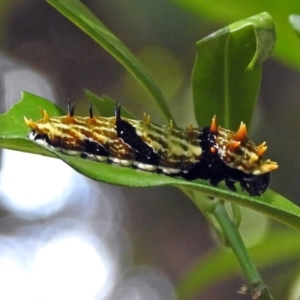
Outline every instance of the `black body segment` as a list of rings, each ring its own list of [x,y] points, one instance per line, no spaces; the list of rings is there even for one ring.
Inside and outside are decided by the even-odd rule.
[[[100,144],[92,140],[86,139],[84,141],[84,153],[86,153],[98,156],[109,156],[109,152]]]
[[[120,118],[116,117],[116,128],[117,136],[120,138],[134,150],[134,160],[138,163],[142,163],[155,166],[159,166],[159,155],[154,152],[152,148],[143,141],[140,136],[138,136],[135,129],[131,124],[124,120]]]

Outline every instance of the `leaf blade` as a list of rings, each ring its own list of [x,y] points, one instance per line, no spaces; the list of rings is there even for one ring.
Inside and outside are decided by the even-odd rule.
[[[261,78],[261,65],[274,47],[275,37],[274,21],[266,12],[258,15],[236,22],[208,36],[197,43],[197,49],[198,51],[192,77],[195,115],[199,124],[209,124],[213,115],[217,115],[220,124],[226,128],[232,129],[237,127],[242,119],[246,124],[250,124],[252,114],[256,101],[260,86]]]
[[[291,14],[300,14],[300,9],[298,3],[293,0],[288,0],[284,2],[284,5],[276,0],[261,1],[259,0],[246,1],[242,2],[238,0],[229,0],[209,2],[204,0],[192,0],[188,1],[182,0],[171,0],[194,14],[211,22],[218,22],[218,24],[228,24],[236,20],[242,19],[249,15],[253,15],[259,12],[267,11],[276,21],[276,29],[278,40],[272,56],[283,63],[294,69],[300,70],[299,49],[299,42],[290,26],[288,19]]]
[[[114,111],[116,103],[116,101],[109,97],[105,95],[104,95],[100,97],[93,93],[87,90],[85,90],[85,94],[87,98],[97,109],[101,116],[106,117],[110,117]],[[133,119],[136,118],[127,110],[122,105],[122,116]]]
[[[150,74],[142,65],[136,57],[132,53],[108,28],[85,6],[79,0],[48,0],[46,1],[93,39],[97,43],[102,46],[105,50],[124,66],[127,71],[132,75],[151,97],[160,109],[167,121],[173,119],[167,103],[160,89]]]

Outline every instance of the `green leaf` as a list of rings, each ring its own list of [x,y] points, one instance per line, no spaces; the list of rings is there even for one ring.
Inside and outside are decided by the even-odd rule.
[[[105,95],[101,97],[100,97],[93,93],[87,90],[85,90],[85,94],[87,98],[97,109],[100,115],[100,116],[107,117],[111,117],[113,114],[115,109],[116,101],[109,97]],[[128,118],[135,119],[135,118],[127,109],[122,106],[122,116]]]
[[[142,65],[139,61],[131,52],[107,27],[85,6],[79,0],[46,0],[63,15],[82,30],[96,42],[100,45],[111,55],[124,66],[127,70],[151,96],[160,109],[167,121],[173,119],[166,101],[161,91],[147,70]]]
[[[270,190],[269,190],[261,197],[251,197],[243,193],[237,193],[225,189],[213,187],[205,181],[188,181],[181,179],[134,169],[106,164],[83,159],[79,157],[66,155],[61,153],[39,145],[26,138],[29,130],[24,121],[24,116],[35,121],[41,118],[40,109],[46,109],[49,115],[58,115],[63,114],[63,111],[50,102],[42,98],[26,92],[24,92],[21,101],[11,108],[7,113],[0,115],[0,147],[10,149],[40,154],[53,157],[59,158],[76,170],[82,174],[95,180],[112,184],[133,187],[148,187],[170,185],[186,190],[199,193],[226,200],[255,210],[265,214],[293,228],[300,229],[300,208],[283,197]]]
[[[250,124],[252,114],[259,91],[261,79],[262,64],[270,53],[274,46],[275,40],[275,32],[274,23],[271,17],[267,13],[263,13],[235,23],[234,23],[208,36],[197,43],[198,52],[194,68],[192,80],[193,84],[194,105],[196,118],[199,124],[209,124],[213,115],[217,115],[217,122],[226,128],[232,129],[237,128],[242,119],[246,124]]]
[[[300,70],[299,49],[299,42],[295,37],[295,35],[289,23],[288,19],[291,14],[300,14],[300,7],[298,1],[292,0],[287,0],[283,3],[277,0],[270,0],[266,1],[256,0],[247,1],[233,0],[214,1],[198,0],[171,0],[175,3],[179,4],[194,15],[198,15],[202,20],[205,19],[210,23],[215,22],[226,25],[230,23],[264,11],[268,12],[276,22],[276,30],[277,40],[276,47],[273,54],[278,60],[299,71]]]
[[[179,299],[190,299],[197,294],[225,279],[227,280],[240,274],[241,270],[236,258],[232,253],[226,249],[223,248],[212,251],[194,263],[193,267],[184,275],[178,285],[178,291]],[[273,266],[278,263],[295,260],[299,258],[300,246],[300,241],[297,234],[293,232],[280,230],[275,233],[271,233],[260,243],[250,247],[249,250],[251,256],[258,266],[262,268]]]
[[[37,120],[41,118],[42,112],[45,109],[50,115],[57,116],[64,114],[64,111],[47,100],[29,93],[23,91],[22,96],[25,100],[18,103],[11,109],[6,113],[0,115],[0,147],[9,149],[16,150],[33,153],[41,154],[54,157],[54,155],[46,149],[38,148],[33,146],[31,141],[26,138],[29,131],[24,121],[24,117],[31,118]]]

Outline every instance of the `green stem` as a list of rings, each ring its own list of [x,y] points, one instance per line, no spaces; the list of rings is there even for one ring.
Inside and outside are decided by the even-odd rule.
[[[236,256],[243,270],[246,277],[252,286],[252,299],[269,300],[273,299],[257,270],[248,253],[239,231],[232,220],[230,218],[224,206],[224,202],[219,200],[219,201],[215,203],[215,209],[213,213],[212,213],[217,220],[224,231],[224,235],[228,244],[232,249]]]
[[[242,218],[241,217],[241,210],[239,205],[235,203],[231,203],[232,212],[233,216],[232,220],[237,228],[239,228],[241,223]]]

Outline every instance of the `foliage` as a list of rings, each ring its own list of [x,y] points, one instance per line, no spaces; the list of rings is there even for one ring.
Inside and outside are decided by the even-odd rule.
[[[246,1],[242,2],[238,0],[229,0],[208,2],[204,0],[192,0],[188,1],[182,0],[172,0],[172,2],[176,3],[192,13],[200,16],[210,21],[214,20],[220,24],[227,24],[246,17],[250,15],[254,15],[264,11],[266,11],[271,14],[276,23],[276,30],[277,40],[276,47],[274,50],[274,55],[277,59],[291,67],[300,70],[299,49],[299,42],[291,29],[289,22],[289,16],[292,14],[300,14],[300,7],[298,2],[293,0],[288,0],[284,2],[284,5],[276,0],[261,1],[259,0]]]

